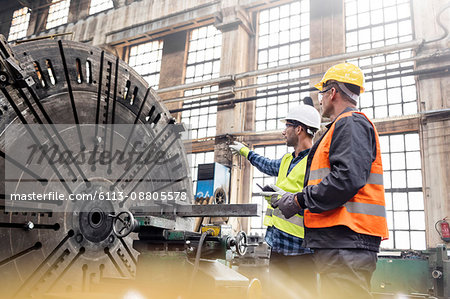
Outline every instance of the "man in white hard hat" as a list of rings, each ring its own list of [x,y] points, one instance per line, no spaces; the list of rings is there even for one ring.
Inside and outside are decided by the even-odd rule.
[[[311,269],[313,262],[309,257],[311,250],[302,246],[304,235],[303,214],[296,214],[289,218],[284,217],[280,210],[272,208],[270,204],[273,197],[267,196],[266,199],[269,203],[264,220],[264,224],[267,228],[265,239],[267,243],[271,248],[270,267],[270,289],[284,298],[311,298],[315,297],[316,281],[315,272]],[[245,157],[260,171],[271,176],[277,176],[276,185],[272,185],[272,191],[285,192],[297,192],[303,189],[303,185],[306,166],[307,156],[312,145],[312,140],[315,133],[320,127],[321,118],[319,112],[311,105],[299,105],[290,110],[285,119],[281,120],[286,126],[282,133],[286,141],[286,145],[294,147],[294,152],[285,154],[281,159],[272,160],[259,155],[241,143],[237,142],[229,146],[232,151]],[[301,284],[297,283],[300,275]],[[272,195],[268,192],[263,194]]]

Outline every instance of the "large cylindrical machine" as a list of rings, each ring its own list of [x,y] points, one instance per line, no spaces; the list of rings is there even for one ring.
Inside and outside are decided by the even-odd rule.
[[[2,296],[21,298],[52,292],[82,291],[102,277],[114,277],[133,278],[135,273],[137,251],[132,248],[132,237],[119,238],[113,233],[112,216],[123,210],[137,209],[144,210],[146,206],[155,207],[153,194],[180,195],[180,202],[190,203],[193,192],[185,150],[180,136],[182,129],[172,118],[156,94],[138,74],[121,60],[98,48],[76,42],[47,40],[24,43],[13,48],[12,53],[3,39],[2,44],[2,67],[0,75],[0,144],[2,155],[0,163],[3,179],[1,186],[0,217],[0,271]],[[23,160],[27,142],[48,146],[57,145],[60,152],[77,150],[88,155],[108,151],[113,153],[118,149],[123,155],[133,151],[153,158],[143,163],[104,163],[86,160],[79,163],[65,164],[52,163],[44,154],[40,166]],[[70,201],[64,200],[57,203],[42,201],[12,202],[11,193],[22,190],[43,194],[78,194],[103,195],[103,200]],[[192,229],[191,221],[178,217],[175,222],[177,229]],[[45,124],[44,129],[35,129],[35,124]],[[112,200],[114,197],[122,196],[121,200]],[[34,185],[27,185],[32,180]]]

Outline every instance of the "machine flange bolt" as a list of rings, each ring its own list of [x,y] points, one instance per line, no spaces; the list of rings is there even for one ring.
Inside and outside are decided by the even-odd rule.
[[[437,270],[433,270],[432,272],[432,276],[434,279],[438,279],[442,278],[443,274],[441,271]]]
[[[25,229],[28,230],[32,230],[35,226],[33,222],[29,221],[26,223],[25,224]]]

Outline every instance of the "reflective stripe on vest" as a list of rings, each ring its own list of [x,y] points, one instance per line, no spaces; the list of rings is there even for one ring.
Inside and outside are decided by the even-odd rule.
[[[306,227],[315,228],[320,228],[344,225],[359,233],[377,236],[387,239],[388,235],[385,206],[383,179],[383,172],[381,160],[381,154],[378,134],[376,129],[372,122],[368,120],[374,128],[375,134],[377,151],[375,160],[372,163],[370,174],[367,180],[366,185],[361,188],[355,196],[342,206],[332,210],[319,213],[313,213],[308,210],[305,210],[304,222]],[[338,120],[345,117],[349,117],[356,113],[363,115],[368,119],[363,113],[351,111],[341,114],[335,121],[320,142],[312,159],[309,174],[308,185],[317,185],[330,173],[329,150],[335,126]]]
[[[307,156],[296,164],[287,176],[287,172],[293,158],[292,154],[288,153],[283,156],[279,171],[276,185],[285,191],[294,193],[299,192],[303,189],[304,176],[306,170]],[[264,220],[264,225],[269,226],[274,226],[278,229],[292,235],[302,238],[304,237],[303,216],[295,215],[288,219],[284,217],[279,209],[274,209],[270,206],[268,206]]]
[[[303,221],[303,217],[299,215],[296,215],[288,219],[286,219],[282,213],[278,208],[276,209],[271,208],[271,209],[268,208],[266,212],[266,215],[271,216],[275,216],[280,218],[293,224],[297,225],[301,227],[304,227]]]
[[[347,210],[350,213],[355,213],[368,215],[375,216],[386,217],[386,211],[384,206],[373,204],[357,202],[353,202],[349,201],[343,205]]]
[[[328,168],[319,168],[321,169],[311,170],[310,173],[309,180],[321,180],[325,177],[330,173],[330,169]],[[367,184],[379,185],[383,185],[383,176],[382,174],[374,173],[370,173],[369,178],[368,176]]]

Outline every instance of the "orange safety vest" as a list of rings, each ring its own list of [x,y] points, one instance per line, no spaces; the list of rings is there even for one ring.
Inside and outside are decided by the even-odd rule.
[[[362,112],[350,111],[340,115],[332,125],[320,142],[314,154],[310,167],[309,179],[307,185],[318,185],[331,171],[329,156],[330,146],[336,122],[340,119],[346,117],[350,117],[354,113],[361,114],[367,118],[375,130],[376,144],[377,151],[375,160],[373,161],[368,179],[366,185],[359,190],[356,195],[343,205],[335,209],[319,213],[315,213],[305,210],[304,217],[304,223],[307,228],[322,228],[343,225],[348,227],[358,233],[381,237],[383,240],[388,238],[388,231],[386,218],[382,161],[378,133],[374,125]]]

